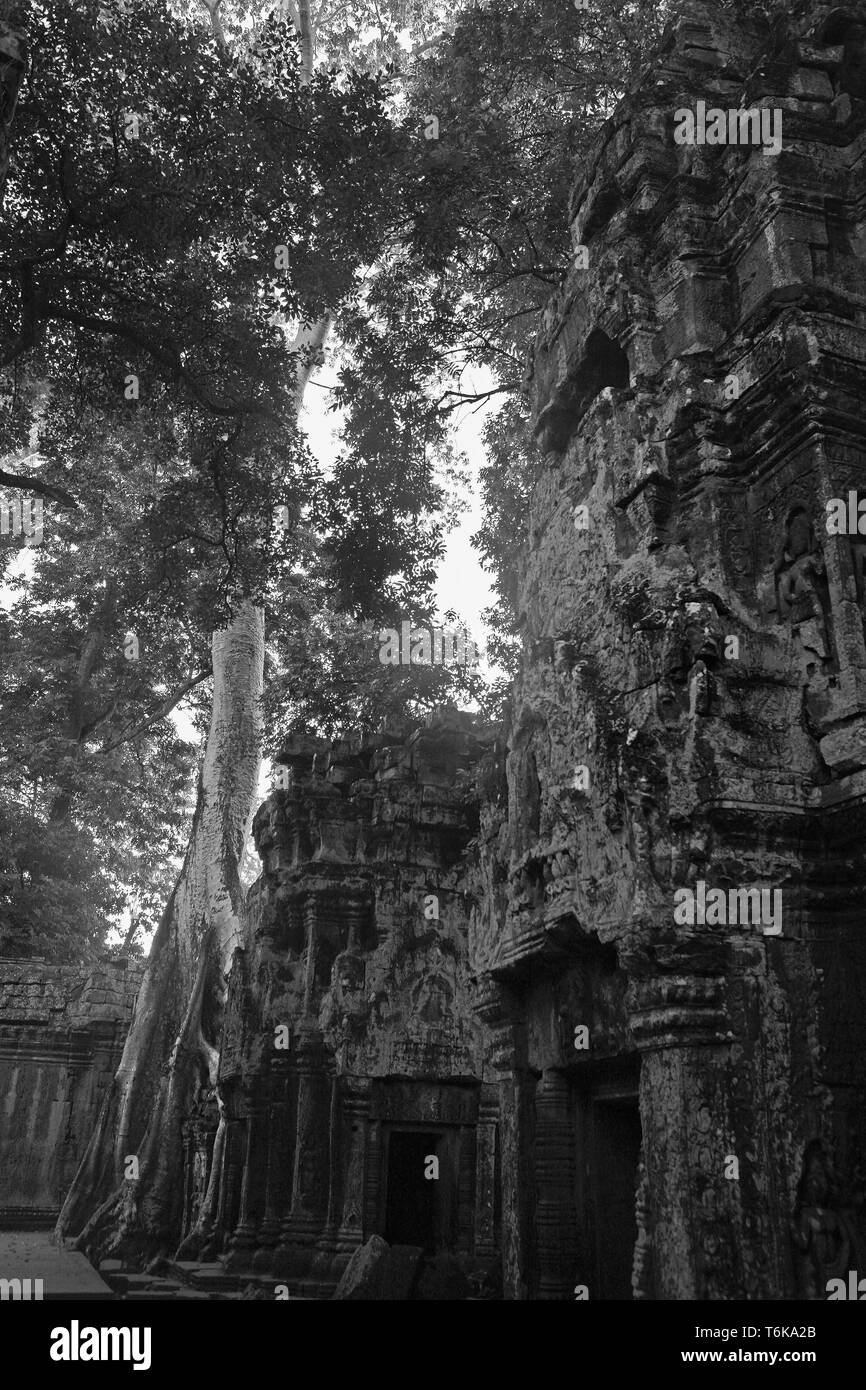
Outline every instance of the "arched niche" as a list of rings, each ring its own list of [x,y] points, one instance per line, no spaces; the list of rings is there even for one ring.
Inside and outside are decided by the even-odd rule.
[[[595,398],[607,387],[622,389],[630,385],[630,368],[627,355],[617,342],[601,329],[596,328],[587,337],[578,365],[566,381],[557,390],[539,422],[542,448],[546,452],[562,452]]]

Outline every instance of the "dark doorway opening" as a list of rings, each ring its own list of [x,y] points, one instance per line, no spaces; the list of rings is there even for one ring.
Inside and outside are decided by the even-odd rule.
[[[437,1204],[439,1200],[439,1179],[424,1177],[430,1157],[438,1159],[441,1136],[433,1131],[395,1131],[390,1132],[388,1143],[386,1213],[384,1238],[389,1244],[419,1246],[432,1253],[437,1249]]]
[[[597,1283],[601,1299],[616,1300],[632,1298],[631,1280],[634,1250],[637,1234],[635,1215],[636,1178],[641,1142],[641,1128],[637,1097],[626,1099],[595,1099],[592,1104],[594,1204],[597,1226],[596,1239]]]
[[[590,1298],[605,1300],[632,1300],[631,1280],[637,1231],[635,1210],[637,1177],[642,1135],[638,1097],[638,1062],[632,1058],[621,1058],[586,1068],[578,1083],[577,1164],[577,1208],[579,1216],[579,1256],[576,1283],[586,1283]]]

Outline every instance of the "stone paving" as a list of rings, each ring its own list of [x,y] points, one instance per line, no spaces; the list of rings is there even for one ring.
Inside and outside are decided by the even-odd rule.
[[[112,1290],[86,1257],[81,1252],[57,1247],[51,1232],[42,1231],[34,1232],[13,1231],[0,1233],[0,1279],[8,1282],[0,1286],[0,1300],[22,1298],[27,1291],[25,1280],[30,1282],[30,1299],[34,1300],[40,1292],[43,1300],[107,1300],[113,1297]],[[8,1281],[22,1281],[20,1290]]]

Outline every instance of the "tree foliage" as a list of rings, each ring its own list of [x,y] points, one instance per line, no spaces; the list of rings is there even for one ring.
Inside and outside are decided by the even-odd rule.
[[[209,631],[228,620],[245,593],[267,610],[266,722],[271,753],[291,728],[336,732],[452,698],[475,698],[494,714],[506,687],[486,691],[476,674],[380,666],[374,627],[434,619],[432,589],[466,474],[450,430],[460,409],[488,402],[485,519],[475,542],[495,585],[491,651],[510,674],[519,654],[513,607],[523,519],[535,469],[520,393],[539,312],[568,265],[567,199],[582,152],[655,41],[664,11],[644,0],[598,0],[587,13],[555,0],[456,6],[426,1],[312,6],[315,65],[310,81],[301,69],[292,6],[209,0],[92,0],[73,8],[58,0],[31,0],[14,9],[29,55],[18,95],[0,246],[0,488],[40,496],[45,507],[45,541],[9,572],[13,601],[3,623],[2,949],[33,949],[51,938],[51,917],[80,924],[66,939],[97,942],[104,915],[141,910],[151,922],[188,826],[192,749],[167,718],[181,704],[200,736],[207,719]],[[317,466],[296,426],[297,382],[309,356],[303,326],[333,318],[343,443],[326,470]],[[8,567],[14,550],[5,536],[0,557]],[[139,659],[124,655],[134,635]]]
[[[427,451],[412,455],[412,473],[395,489],[388,458],[371,454],[359,479],[324,481],[296,428],[300,328],[351,298],[358,276],[390,234],[406,161],[380,76],[323,70],[304,82],[290,18],[270,12],[248,42],[230,51],[222,34],[173,15],[157,0],[80,7],[37,0],[21,9],[29,56],[17,106],[0,244],[0,397],[0,488],[37,497],[45,507],[44,540],[23,563],[6,536],[1,554],[13,586],[3,637],[3,832],[2,949],[37,949],[59,905],[82,946],[97,939],[96,921],[121,907],[148,912],[164,894],[189,818],[190,751],[165,717],[184,699],[202,732],[208,700],[208,636],[248,595],[268,610],[274,668],[304,679],[286,616],[296,570],[315,601],[369,609],[391,584],[400,603],[427,595],[439,546],[432,517],[441,499]]]
[[[485,518],[474,542],[491,577],[497,601],[485,615],[492,632],[490,651],[510,677],[520,659],[514,607],[517,556],[536,465],[522,395],[531,347],[545,303],[565,277],[571,252],[567,204],[578,166],[593,137],[658,41],[669,7],[644,0],[596,0],[587,12],[556,0],[493,0],[457,8],[447,32],[391,80],[401,93],[403,129],[415,155],[398,229],[337,323],[346,358],[338,401],[348,411],[347,451],[339,466],[351,473],[370,446],[365,425],[375,420],[399,476],[419,440],[441,436],[456,413],[474,405],[487,405],[486,462],[480,476]],[[482,708],[495,716],[508,689],[508,678],[482,694]]]

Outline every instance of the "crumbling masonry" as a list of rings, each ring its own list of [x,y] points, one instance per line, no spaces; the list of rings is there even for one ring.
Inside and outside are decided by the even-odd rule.
[[[205,1231],[197,1221],[213,1163],[217,1099],[206,1093],[185,1127],[184,1237],[228,1281],[318,1295],[407,1296],[422,1252],[443,1257],[427,1297],[502,1292],[506,1299],[826,1299],[829,1279],[866,1266],[862,1226],[866,1150],[866,936],[863,929],[866,820],[866,537],[827,532],[827,502],[866,495],[866,178],[866,5],[820,6],[787,27],[690,0],[654,64],[600,132],[572,196],[574,266],[546,312],[529,383],[540,458],[519,589],[524,661],[503,730],[446,710],[420,729],[388,729],[334,746],[296,738],[282,752],[290,781],[259,809],[254,829],[263,864],[231,973],[218,1083],[226,1120],[218,1214]],[[675,113],[703,101],[707,108],[769,106],[783,114],[783,149],[675,142]],[[748,920],[675,920],[681,890],[780,890],[781,930]]]
[[[233,971],[220,1078],[231,1122],[217,1248],[228,1264],[323,1295],[369,1237],[501,1263],[505,1298],[771,1299],[826,1296],[826,1278],[861,1258],[866,1020],[862,847],[866,834],[866,538],[826,534],[826,501],[866,487],[862,398],[866,355],[866,191],[864,149],[866,7],[821,8],[794,33],[692,3],[671,33],[658,62],[603,128],[572,198],[574,244],[587,247],[546,312],[530,383],[540,462],[519,593],[525,658],[504,737],[451,715],[406,738],[390,732],[335,749],[288,747],[293,786],[264,804],[255,826],[265,871],[252,897],[248,942]],[[708,107],[771,106],[783,112],[783,150],[674,143],[674,113],[702,99]],[[782,890],[782,931],[770,935],[753,922],[676,924],[678,888]],[[188,1225],[205,1181],[215,1116],[206,1110],[189,1124]],[[424,1163],[433,1155],[441,1173],[425,1196]],[[276,1050],[278,1024],[289,1024],[290,1046]]]

